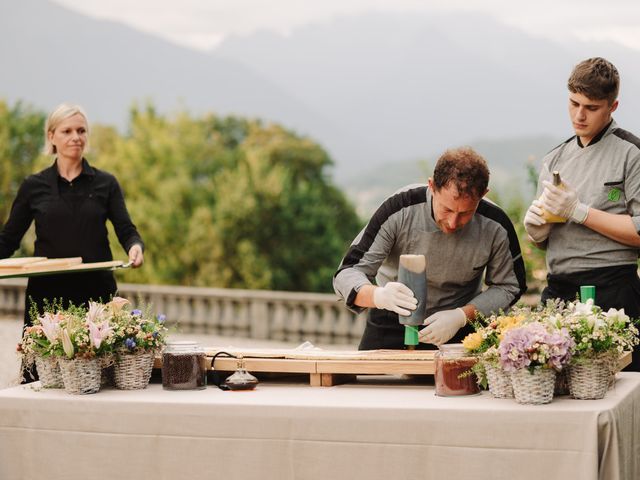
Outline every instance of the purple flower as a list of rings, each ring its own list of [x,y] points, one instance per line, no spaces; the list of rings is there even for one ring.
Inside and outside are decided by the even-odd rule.
[[[510,372],[531,366],[541,366],[545,365],[558,370],[562,368],[571,358],[571,350],[574,344],[566,329],[554,330],[551,334],[542,323],[535,322],[507,331],[498,349],[500,364],[505,371]]]
[[[572,351],[575,345],[575,343],[566,329],[564,328],[556,331],[549,335],[547,342],[550,348],[549,362],[554,369],[559,370],[568,363],[572,356]]]
[[[131,311],[132,316],[140,316],[142,315],[142,311],[138,309],[135,309]]]
[[[161,324],[163,324],[166,320],[166,315],[164,314],[158,314],[157,317],[158,322]]]
[[[136,345],[136,343],[135,339],[131,338],[127,338],[124,343],[125,347],[131,350],[135,349]]]

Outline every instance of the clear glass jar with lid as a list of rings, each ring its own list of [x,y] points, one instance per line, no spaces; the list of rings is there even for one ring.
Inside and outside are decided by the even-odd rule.
[[[467,352],[462,344],[442,344],[439,348],[435,355],[435,393],[439,396],[454,396],[471,395],[479,393],[479,388],[476,375],[471,372],[471,368],[477,363],[478,359],[473,355]]]
[[[194,390],[206,388],[206,358],[204,350],[197,342],[191,341],[180,341],[178,342],[169,342],[163,351],[162,356],[162,383],[164,389],[173,390]]]

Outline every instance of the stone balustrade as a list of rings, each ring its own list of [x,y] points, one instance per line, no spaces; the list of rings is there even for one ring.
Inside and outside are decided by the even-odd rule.
[[[167,323],[182,333],[198,333],[247,338],[277,340],[292,342],[305,341],[321,344],[358,344],[365,324],[364,316],[355,316],[332,294],[253,290],[167,286],[119,283],[119,294],[131,300],[135,305],[150,304],[156,313],[164,313],[167,317]],[[0,279],[0,316],[23,317],[24,307],[25,279]]]

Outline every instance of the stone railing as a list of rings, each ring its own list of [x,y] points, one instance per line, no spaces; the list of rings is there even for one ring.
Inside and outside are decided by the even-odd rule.
[[[348,311],[335,295],[325,294],[273,291],[165,286],[119,283],[119,294],[129,299],[135,304],[151,304],[155,312],[164,313],[170,325],[175,325],[180,333],[195,333],[296,342],[305,340],[321,344],[357,344],[361,336],[366,320]],[[23,317],[26,279],[0,280],[0,315],[16,317]]]

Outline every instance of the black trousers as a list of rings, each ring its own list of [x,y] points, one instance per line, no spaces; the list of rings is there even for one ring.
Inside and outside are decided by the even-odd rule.
[[[579,296],[580,285],[595,285],[595,303],[605,311],[611,308],[619,309],[624,308],[625,314],[634,319],[640,319],[640,279],[637,272],[637,265],[632,265],[605,267],[584,272],[560,275],[547,275],[548,286],[542,291],[541,300],[544,304],[548,299],[560,299],[566,301],[575,301]],[[631,371],[640,371],[640,345],[634,349],[632,363],[624,370]]]
[[[370,308],[367,315],[367,321],[363,335],[359,345],[359,350],[392,349],[405,349],[404,340],[404,325],[400,325],[398,314],[385,310]],[[460,343],[466,335],[473,332],[473,327],[467,324],[447,343]],[[439,348],[433,344],[419,343],[415,348],[422,350],[434,350]],[[421,329],[425,327],[418,327]]]

